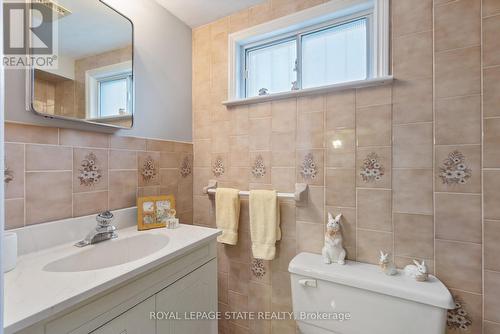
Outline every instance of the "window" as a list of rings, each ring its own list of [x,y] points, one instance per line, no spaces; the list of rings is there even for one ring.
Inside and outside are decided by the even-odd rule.
[[[290,90],[292,83],[297,80],[296,66],[297,52],[295,40],[285,40],[259,47],[248,49],[246,55],[246,70],[247,96],[254,96],[280,92]]]
[[[251,97],[302,89],[318,87],[339,83],[366,79],[368,75],[368,16],[346,22],[338,23],[332,23],[296,32],[292,37],[277,39],[245,46],[244,72],[245,92],[245,97]]]
[[[371,84],[388,82],[392,80],[389,74],[389,0],[346,0],[325,3],[285,17],[280,18],[264,24],[231,34],[229,38],[230,53],[229,100],[226,105],[245,103],[244,99],[267,95],[279,94],[283,96],[288,94],[301,95],[301,90],[306,90],[303,95],[312,90],[328,90],[347,85],[358,87]]]
[[[129,114],[131,109],[129,104],[131,85],[131,74],[127,74],[109,78],[103,78],[98,81],[98,108],[97,117],[99,118],[117,116],[121,116]]]
[[[133,114],[133,93],[134,87],[132,73],[132,62],[127,62],[119,63],[98,68],[86,71],[85,75],[86,105],[86,119],[91,120],[96,120],[100,119],[126,117]]]
[[[367,60],[368,62],[367,27],[367,18],[362,19],[339,25],[334,26],[302,36],[302,88],[308,88],[316,87],[344,82],[366,79],[368,75]]]

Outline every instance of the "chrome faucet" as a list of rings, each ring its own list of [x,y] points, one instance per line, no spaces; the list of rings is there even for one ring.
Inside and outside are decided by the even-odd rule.
[[[89,245],[94,244],[107,240],[113,239],[118,237],[115,226],[110,224],[114,217],[112,213],[107,211],[101,213],[96,216],[97,226],[81,241],[75,244],[76,247],[84,247]]]

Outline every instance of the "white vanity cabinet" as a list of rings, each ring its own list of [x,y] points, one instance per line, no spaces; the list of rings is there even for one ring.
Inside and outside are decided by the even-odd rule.
[[[211,320],[207,317],[214,314],[217,309],[217,295],[213,293],[217,288],[217,269],[215,263],[211,263],[191,273],[156,295],[156,310],[168,314],[174,314],[183,320],[171,319],[157,320],[157,334],[167,334],[200,333],[217,334],[217,320]],[[201,312],[197,314],[193,312]]]
[[[187,334],[196,333],[217,334],[217,320],[203,320],[203,315],[215,314],[217,307],[217,295],[213,292],[217,290],[216,262],[212,261],[187,275],[163,290],[132,308],[91,333],[94,334]],[[150,312],[163,312],[160,320],[151,319]]]
[[[156,326],[155,321],[149,319],[149,312],[155,309],[155,297],[153,296],[137,305],[93,332],[91,334],[156,334]]]
[[[152,263],[150,269],[135,277],[101,290],[101,292],[59,312],[51,317],[22,330],[8,333],[23,334],[190,334],[194,333],[217,334],[217,320],[198,320],[190,312],[200,312],[214,315],[217,311],[217,252],[215,238],[205,241],[196,247],[191,247],[179,253],[171,259],[157,264]],[[186,313],[190,320],[160,319],[151,315],[158,312],[169,313],[175,312],[179,318],[185,319]]]

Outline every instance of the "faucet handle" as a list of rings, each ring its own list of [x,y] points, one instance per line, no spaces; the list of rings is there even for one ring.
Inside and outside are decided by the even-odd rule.
[[[110,225],[111,221],[113,220],[114,216],[110,211],[105,211],[97,215],[96,219],[99,225],[102,226],[106,226]]]

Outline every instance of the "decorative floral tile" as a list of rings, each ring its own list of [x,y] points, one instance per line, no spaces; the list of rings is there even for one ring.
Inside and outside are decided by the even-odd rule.
[[[461,152],[457,151],[452,151],[449,155],[445,160],[440,168],[440,172],[439,176],[444,184],[448,185],[459,184],[466,184],[472,175],[472,170],[467,166],[465,156]]]
[[[10,182],[14,180],[14,172],[11,170],[6,166],[4,170],[4,183],[8,184]]]
[[[223,158],[218,157],[215,161],[212,167],[212,172],[215,177],[220,177],[224,175],[225,171],[224,163],[222,159]]]
[[[300,175],[306,180],[313,180],[317,177],[318,173],[318,168],[315,161],[314,162],[314,157],[312,153],[308,153],[304,158],[304,159],[300,168]]]
[[[180,169],[180,173],[183,178],[185,178],[190,175],[191,175],[192,171],[192,164],[190,158],[187,156],[185,156],[181,164]]]
[[[251,265],[251,271],[253,276],[257,278],[263,278],[266,273],[266,271],[263,260],[261,259],[253,259]]]
[[[381,180],[385,173],[384,166],[380,162],[379,156],[375,152],[371,152],[365,159],[361,168],[360,174],[364,182],[369,183],[376,182]]]
[[[266,174],[266,169],[262,155],[258,155],[256,159],[255,160],[254,165],[252,168],[252,175],[256,178],[261,178],[265,176]]]
[[[448,310],[447,319],[447,325],[449,329],[454,330],[467,331],[470,327],[472,325],[472,321],[468,313],[465,309],[465,305],[459,297],[454,296],[455,304],[455,309],[451,310]]]
[[[78,176],[81,185],[89,187],[97,184],[101,181],[102,177],[102,172],[100,167],[99,167],[97,158],[95,154],[92,152],[85,156],[85,158],[81,162],[79,172],[79,176]]]
[[[152,157],[148,156],[145,160],[142,167],[141,172],[142,177],[145,182],[147,183],[153,180],[156,176],[158,172],[157,171],[156,163]]]

